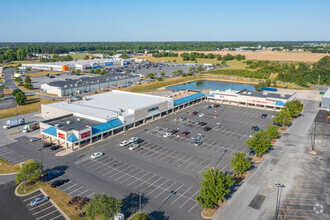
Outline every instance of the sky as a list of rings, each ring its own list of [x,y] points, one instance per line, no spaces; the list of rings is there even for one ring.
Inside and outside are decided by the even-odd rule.
[[[109,42],[118,41],[330,41],[330,0],[324,0],[189,0],[48,0],[0,0],[0,42],[87,42],[105,41]]]

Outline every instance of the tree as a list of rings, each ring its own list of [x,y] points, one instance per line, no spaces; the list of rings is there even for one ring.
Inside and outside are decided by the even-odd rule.
[[[26,183],[33,183],[37,181],[41,177],[43,166],[41,163],[33,162],[31,163],[27,163],[21,168],[20,169],[16,175],[15,180],[15,181],[17,184],[22,182],[26,179]]]
[[[163,81],[163,78],[162,77],[158,77],[157,80],[159,81]]]
[[[175,76],[177,75],[177,71],[173,71],[172,73],[174,77]]]
[[[77,197],[72,198],[67,204],[69,206],[73,206],[77,211],[79,210],[81,214],[82,209],[90,202],[90,199],[87,197],[75,196]]]
[[[179,69],[178,68],[177,73],[182,74],[183,72],[183,70]]]
[[[75,70],[71,70],[71,73],[74,74],[77,72]]]
[[[90,73],[94,73],[94,70],[92,69],[91,68]]]
[[[154,73],[149,73],[147,76],[150,78],[154,78]]]
[[[21,48],[17,50],[16,53],[17,60],[24,60],[26,58],[26,54],[24,50]]]
[[[0,98],[1,100],[4,96],[4,94],[0,94]]]
[[[271,85],[271,81],[272,80],[268,79],[265,81],[265,85],[267,86],[270,86]]]
[[[252,165],[249,158],[246,158],[246,153],[237,152],[234,157],[232,157],[229,163],[229,164],[233,169],[235,174],[239,174],[239,175],[243,174],[246,170],[250,168]]]
[[[279,125],[283,127],[291,124],[291,116],[290,111],[286,108],[282,108],[282,110],[280,112],[275,114],[276,117],[273,118],[273,121],[274,123]]]
[[[16,94],[14,98],[15,98],[15,101],[17,105],[22,105],[26,103],[27,99],[26,95],[22,92],[20,92]]]
[[[268,137],[272,139],[274,139],[278,137],[279,135],[278,127],[275,125],[269,125],[266,131]]]
[[[22,82],[23,81],[21,77],[17,77],[13,80],[16,82]]]
[[[261,156],[263,154],[271,147],[270,138],[268,137],[266,132],[262,130],[259,130],[261,131],[255,133],[253,137],[254,138],[249,139],[246,141],[247,147],[253,149],[253,150],[257,156]]]
[[[32,81],[30,77],[28,76],[26,76],[24,82],[27,83],[31,83]]]
[[[193,73],[189,72],[191,73],[187,73],[187,76],[193,76]]]
[[[28,67],[26,68],[27,72],[31,71],[31,69],[32,68]]]
[[[33,85],[30,83],[25,83],[24,85],[24,89],[25,88],[30,90],[33,89]]]
[[[98,75],[101,71],[100,69],[96,69],[95,71]]]
[[[183,72],[182,77],[187,77],[186,73],[184,73]]]
[[[200,64],[197,68],[198,71],[201,72],[205,70],[203,66],[201,65]]]
[[[165,72],[162,72],[160,73],[162,77],[165,77],[166,73],[165,75]]]
[[[178,61],[174,60],[172,61],[175,63]]]
[[[277,87],[276,79],[275,79],[272,81],[273,87]]]
[[[199,194],[196,198],[199,204],[201,204],[203,209],[204,208],[209,209],[213,208],[217,206],[219,200],[224,201],[226,195],[227,195],[231,192],[230,188],[233,184],[234,182],[232,176],[229,174],[225,174],[217,168],[215,169],[208,169],[207,171],[203,171],[201,174],[204,179],[203,180],[202,179],[200,184],[202,187]]]
[[[288,101],[284,106],[284,108],[287,108],[289,110],[290,114],[291,117],[295,117],[298,116],[303,109],[303,104],[298,100],[294,100],[292,101]]]
[[[86,214],[89,217],[93,219],[97,216],[99,216],[103,218],[104,219],[112,219],[116,213],[120,212],[121,210],[122,200],[117,200],[116,198],[102,194],[94,194],[92,200],[87,204],[85,208]]]
[[[23,91],[19,89],[14,89],[12,93],[12,94],[15,98],[16,94],[21,93],[23,93]]]
[[[7,49],[4,54],[5,59],[9,62],[16,60],[16,55],[12,49]]]
[[[16,70],[19,70],[19,67],[17,66],[16,65],[14,69]]]
[[[263,81],[259,82],[258,84],[254,85],[256,91],[262,91],[262,88],[266,86],[265,82]]]

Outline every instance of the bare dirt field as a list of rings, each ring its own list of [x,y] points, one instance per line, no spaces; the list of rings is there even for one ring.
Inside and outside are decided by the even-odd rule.
[[[281,52],[271,51],[251,52],[247,52],[225,51],[179,51],[178,53],[180,54],[186,52],[195,52],[207,54],[209,53],[225,55],[229,53],[233,55],[242,54],[240,55],[245,55],[247,60],[254,60],[252,59],[261,60],[284,61],[290,61],[311,62],[316,62],[322,58],[323,57],[328,55],[329,54],[315,53],[307,53]],[[147,56],[151,56],[151,54],[149,55]]]

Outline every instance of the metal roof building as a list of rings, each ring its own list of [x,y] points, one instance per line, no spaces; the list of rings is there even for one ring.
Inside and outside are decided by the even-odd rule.
[[[68,148],[70,145],[73,150],[75,145],[79,147],[84,143],[91,143],[97,139],[101,139],[127,129],[144,123],[157,117],[161,117],[170,113],[178,110],[205,99],[206,97],[203,93],[198,93],[176,100],[167,97],[113,90],[113,91],[86,97],[80,100],[69,100],[41,106],[41,112],[42,116],[45,120],[40,123],[40,129],[43,139],[49,138],[51,142],[55,141],[58,144],[63,144]]]
[[[330,111],[330,86],[327,91],[325,93],[322,98],[321,107],[324,108],[329,109]]]

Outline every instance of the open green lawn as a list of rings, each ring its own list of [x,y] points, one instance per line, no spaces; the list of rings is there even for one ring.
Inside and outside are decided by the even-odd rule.
[[[18,171],[19,170],[18,166],[16,166],[0,158],[0,174],[13,173]]]
[[[68,56],[69,55],[74,59],[83,59],[86,55],[91,56],[94,54],[85,53],[87,54],[69,54],[68,52]],[[53,57],[54,54],[46,54],[48,55],[52,57]]]
[[[27,101],[25,105],[19,106],[18,111],[18,115],[20,115],[38,111],[40,111],[40,104],[49,104],[55,102],[50,99],[44,99],[31,96],[27,96]],[[0,110],[0,119],[9,117],[16,116],[16,107],[14,107],[12,108],[4,109]]]

